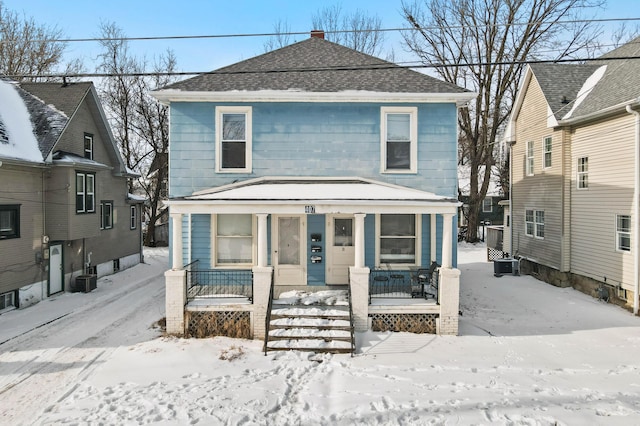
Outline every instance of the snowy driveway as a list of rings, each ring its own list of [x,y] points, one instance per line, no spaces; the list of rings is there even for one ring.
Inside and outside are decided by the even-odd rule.
[[[191,340],[158,337],[159,331],[150,326],[163,315],[163,277],[148,281],[143,278],[163,269],[147,258],[150,264],[136,267],[129,280],[137,285],[120,282],[127,270],[111,278],[118,281],[88,295],[65,295],[69,298],[87,296],[87,303],[61,318],[0,345],[0,424],[256,424],[260,425],[443,424],[623,424],[640,424],[640,319],[615,306],[607,305],[573,290],[556,288],[527,277],[493,277],[491,264],[485,262],[485,249],[462,246],[459,256],[462,275],[461,304],[461,337],[396,333],[358,333],[359,354],[352,358],[348,355],[314,355],[292,352],[262,354],[260,342],[222,338]],[[0,330],[15,323],[15,316],[1,315]]]

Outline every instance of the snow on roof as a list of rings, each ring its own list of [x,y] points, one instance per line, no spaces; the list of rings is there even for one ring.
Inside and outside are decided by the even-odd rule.
[[[596,85],[602,78],[607,70],[607,66],[605,65],[599,68],[586,80],[576,96],[576,100],[573,105],[571,109],[563,118],[564,119],[572,118],[571,117],[574,112],[581,104],[587,97],[592,91]]]
[[[55,164],[65,164],[74,165],[79,164],[85,166],[104,168],[112,168],[109,166],[98,162],[75,154],[69,153],[62,151],[57,151],[54,155],[53,159]]]
[[[43,157],[38,145],[37,141],[27,108],[13,84],[0,79],[0,132],[3,136],[0,140],[0,157],[16,159],[33,162],[43,162]]]
[[[127,199],[135,201],[146,201],[146,197],[130,193],[127,194]]]

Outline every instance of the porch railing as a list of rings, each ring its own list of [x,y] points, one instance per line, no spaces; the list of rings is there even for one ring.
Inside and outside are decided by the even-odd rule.
[[[220,269],[202,270],[193,267],[187,270],[187,300],[190,301],[199,298],[246,298],[253,301],[253,272],[250,270],[238,270]]]
[[[369,292],[370,303],[372,298],[389,299],[413,299],[418,298],[435,300],[438,303],[438,278],[439,274],[436,265],[430,268],[403,270],[392,270],[374,269],[370,271]]]

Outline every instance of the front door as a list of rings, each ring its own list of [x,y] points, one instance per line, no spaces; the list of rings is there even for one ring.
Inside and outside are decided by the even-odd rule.
[[[306,266],[307,259],[306,252],[306,220],[305,216],[276,216],[272,222],[274,227],[272,230],[273,239],[272,244],[272,261],[274,268],[274,281],[276,285],[307,285]]]
[[[349,267],[354,265],[355,257],[355,253],[353,233],[354,229],[354,217],[342,215],[327,215],[327,259],[326,284],[348,284],[349,275]]]
[[[49,296],[63,291],[63,272],[62,249],[62,245],[60,244],[50,245],[49,252],[50,250],[49,263]]]

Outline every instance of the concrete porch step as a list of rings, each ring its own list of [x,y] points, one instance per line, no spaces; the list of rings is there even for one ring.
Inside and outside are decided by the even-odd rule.
[[[267,350],[292,350],[317,352],[338,353],[351,353],[351,343],[348,341],[344,341],[332,340],[327,342],[323,339],[289,339],[287,340],[270,340],[267,344]]]
[[[322,307],[318,306],[301,306],[276,308],[275,305],[271,312],[271,319],[290,318],[309,318],[332,319],[344,319],[349,320],[349,310],[348,306],[343,307],[339,306]]]
[[[333,319],[315,318],[311,317],[307,318],[289,317],[284,318],[273,319],[270,324],[270,329],[287,329],[292,327],[304,329],[333,330],[350,330],[350,323],[348,319]]]
[[[277,340],[294,339],[298,340],[307,339],[321,339],[325,341],[345,341],[350,342],[351,334],[349,330],[324,329],[302,328],[281,328],[277,329],[273,329],[269,331],[269,340]]]

